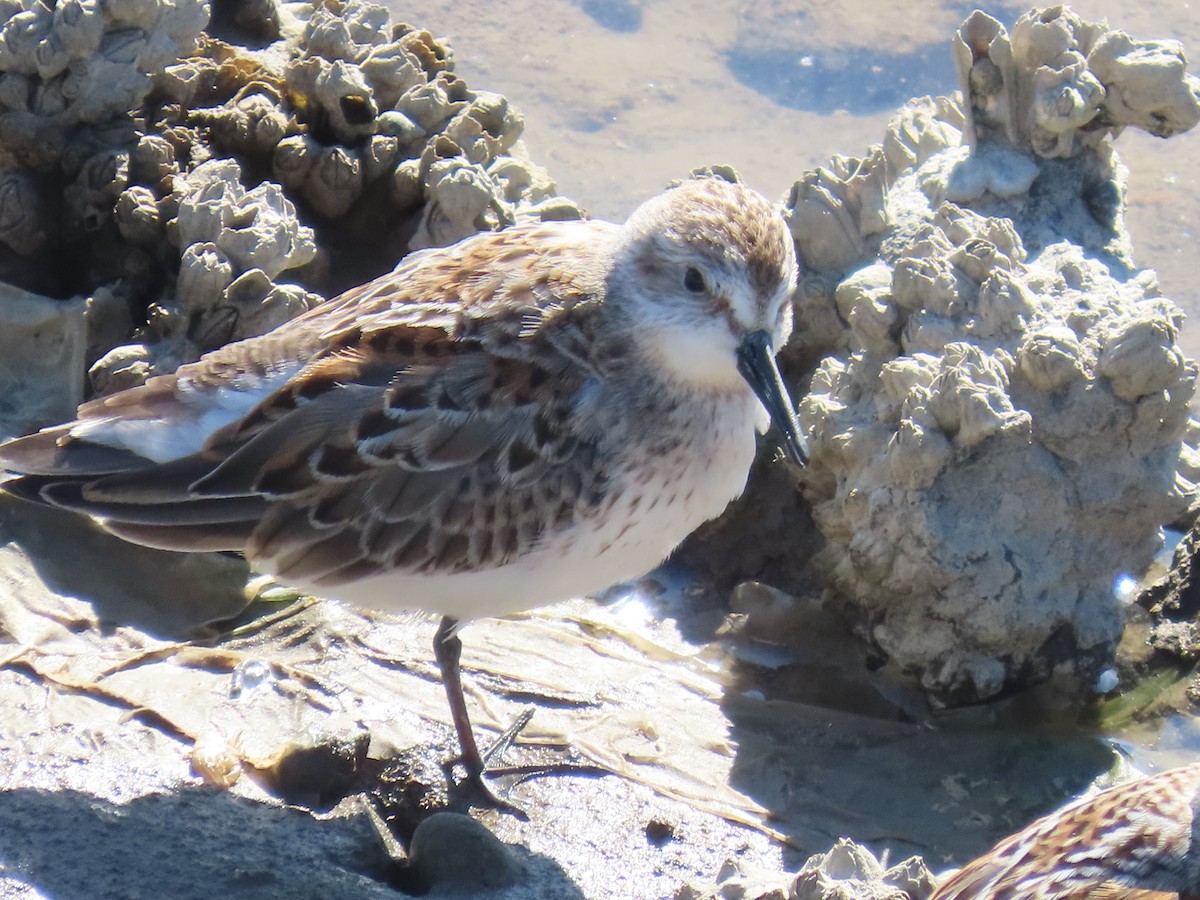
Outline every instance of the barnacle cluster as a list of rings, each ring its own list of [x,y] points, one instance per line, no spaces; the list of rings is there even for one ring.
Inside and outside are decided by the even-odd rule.
[[[973,13],[954,36],[953,53],[966,103],[967,139],[972,142],[1003,142],[1046,158],[1070,158],[1086,147],[1097,147],[1108,135],[1132,125],[1164,138],[1193,128],[1200,119],[1196,80],[1187,75],[1183,47],[1176,41],[1141,41],[1103,24],[1084,21],[1068,9],[1057,7],[1022,15],[1010,35],[998,21],[980,10]]]
[[[112,226],[112,207],[130,179],[132,152],[139,139],[130,112],[146,99],[155,76],[182,55],[193,52],[210,15],[207,3],[200,0],[66,0],[49,4],[38,0],[4,0],[0,5],[0,278],[5,284],[4,374],[0,377],[6,402],[0,428],[7,435],[70,414],[70,405],[82,399],[84,365],[118,341],[127,340],[135,308],[146,297],[143,288],[154,265],[144,252],[125,244]],[[62,302],[72,296],[87,297],[86,301]]]
[[[812,375],[798,413],[813,450],[800,484],[824,544],[812,557],[834,604],[882,656],[913,677],[939,703],[972,702],[1058,675],[1089,685],[1114,652],[1125,621],[1113,584],[1122,574],[1143,572],[1162,542],[1161,529],[1195,507],[1200,470],[1190,409],[1198,370],[1178,346],[1181,310],[1161,295],[1153,272],[1137,269],[1123,221],[1124,172],[1106,137],[1131,124],[1169,135],[1200,122],[1200,82],[1187,74],[1178,44],[1140,41],[1057,8],[1027,13],[1009,33],[984,13],[973,13],[954,38],[966,105],[949,98],[913,100],[889,124],[884,142],[860,159],[840,159],[799,179],[785,204],[804,273],[796,297],[798,332],[784,363]],[[756,553],[767,560],[794,527],[763,534],[761,509],[743,509],[734,527],[759,536]]]
[[[51,4],[30,0],[5,0],[0,5],[0,246],[8,256],[34,257],[49,246],[82,239],[98,228],[126,178],[129,146],[136,140],[129,112],[145,100],[153,77],[176,58],[193,50],[209,15],[208,4],[199,0],[110,0],[104,3],[72,0]]]
[[[122,347],[93,369],[93,383],[105,389],[126,385],[132,376],[111,379],[109,364],[130,373],[129,361],[160,355],[169,365],[224,342],[268,331],[338,289],[385,271],[409,250],[451,243],[479,230],[500,228],[524,217],[579,217],[578,207],[557,197],[550,176],[526,159],[518,142],[523,124],[519,113],[500,95],[470,90],[454,73],[451,51],[425,31],[392,23],[386,9],[368,2],[318,3],[302,24],[280,5],[258,21],[279,23],[265,49],[251,50],[205,35],[197,52],[169,64],[157,78],[141,114],[148,137],[170,148],[166,163],[180,169],[168,181],[152,178],[130,187],[119,198],[116,215],[123,234],[152,243],[166,239],[180,255],[173,288],[146,316],[153,346]]]
[[[349,219],[357,234],[394,233],[406,249],[447,244],[479,230],[502,227],[521,217],[579,217],[580,211],[570,202],[557,197],[550,176],[525,158],[518,143],[523,127],[522,115],[500,94],[473,91],[454,72],[450,49],[423,30],[392,22],[385,8],[367,2],[330,0],[317,4],[286,52],[249,51],[209,39],[203,52],[167,68],[158,83],[161,88],[159,117],[191,132],[217,154],[233,155],[281,185],[291,199],[321,224]]]
[[[761,871],[737,859],[727,860],[718,872],[714,883],[701,885],[687,884],[675,895],[676,900],[746,900],[753,897],[786,900],[836,900],[850,897],[877,900],[891,900],[902,897],[911,900],[924,900],[932,894],[936,880],[921,857],[911,857],[888,867],[886,854],[881,862],[868,849],[847,838],[841,838],[827,852],[811,855],[796,872]]]
[[[264,333],[338,290],[390,269],[409,250],[444,244],[526,218],[577,218],[582,214],[522,152],[522,116],[499,94],[472,91],[455,73],[450,49],[425,31],[392,22],[385,8],[360,0],[324,0],[304,9],[267,0],[223,4],[221,40],[205,30],[211,13],[207,0],[1,0],[0,16],[0,278],[50,298],[87,297],[89,340],[76,368],[90,367],[91,390],[102,393],[130,386],[227,341]]]

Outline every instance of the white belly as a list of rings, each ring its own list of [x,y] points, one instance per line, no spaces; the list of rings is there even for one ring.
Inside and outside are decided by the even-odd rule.
[[[613,584],[642,575],[661,563],[680,542],[701,524],[717,516],[743,491],[755,451],[755,429],[762,408],[753,401],[728,404],[713,427],[665,457],[630,465],[624,475],[612,481],[616,499],[602,519],[547,536],[539,546],[516,561],[497,568],[445,575],[390,573],[312,592],[369,608],[389,610],[418,609],[463,620],[502,615],[598,591]]]

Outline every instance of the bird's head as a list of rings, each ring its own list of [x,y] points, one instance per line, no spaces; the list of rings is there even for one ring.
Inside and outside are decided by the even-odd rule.
[[[609,301],[618,303],[627,315],[636,347],[667,378],[695,392],[724,393],[752,389],[784,436],[785,450],[799,462],[805,455],[792,408],[773,360],[793,329],[791,296],[798,278],[793,240],[778,210],[756,191],[715,177],[689,180],[642,204],[625,224],[609,288]]]

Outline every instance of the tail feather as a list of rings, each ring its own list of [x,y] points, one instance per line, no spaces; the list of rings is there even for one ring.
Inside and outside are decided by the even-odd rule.
[[[89,483],[76,480],[54,480],[41,487],[39,493],[43,501],[53,505],[98,517],[136,525],[213,525],[229,523],[258,521],[265,509],[266,500],[259,496],[197,499],[181,496],[174,502],[150,503],[128,503],[90,500],[88,496]]]
[[[148,547],[185,552],[242,551],[266,508],[262,497],[194,498],[187,493],[186,484],[197,476],[184,465],[167,464],[163,466],[150,465],[140,471],[115,474],[89,480],[87,476],[23,475],[0,483],[0,489],[23,500],[89,514],[98,518],[103,528],[116,536]],[[159,469],[166,470],[161,483],[157,482]]]
[[[250,538],[256,523],[249,521],[188,525],[146,525],[106,520],[101,523],[105,530],[121,538],[147,547],[180,552],[209,552],[232,551],[241,552]]]
[[[55,478],[38,475],[26,475],[10,478],[0,484],[0,490],[24,501],[46,506],[54,505],[40,494],[44,486],[54,483]]]
[[[162,504],[177,503],[198,497],[195,484],[213,470],[218,462],[200,455],[195,455],[168,462],[145,466],[141,469],[110,474],[87,481],[82,495],[88,502],[105,502],[125,504]],[[246,495],[236,494],[225,495],[204,493],[205,500]]]
[[[62,425],[12,440],[0,446],[0,468],[23,475],[67,475],[71,476],[104,475],[147,467],[147,460],[131,451],[79,440],[69,440],[70,425]]]

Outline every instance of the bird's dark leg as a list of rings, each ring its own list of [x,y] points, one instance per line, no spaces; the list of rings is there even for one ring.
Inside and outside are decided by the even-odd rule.
[[[443,617],[434,639],[434,652],[448,700],[461,751],[461,758],[470,778],[474,779],[482,777],[485,766],[474,737],[462,687],[460,670],[461,642],[455,631],[459,620],[449,617]]]
[[[524,817],[523,812],[511,804],[497,797],[485,783],[486,764],[475,741],[462,687],[460,671],[461,641],[455,632],[458,620],[451,617],[443,617],[434,639],[434,652],[448,700],[461,751],[461,761],[467,773],[467,780],[489,806]]]
[[[529,722],[534,709],[527,709],[484,753],[480,752],[473,733],[462,687],[460,668],[461,641],[454,632],[459,620],[443,616],[434,640],[434,651],[449,704],[461,751],[460,760],[467,773],[467,782],[483,804],[523,819],[529,818],[520,808],[499,798],[487,785],[485,776],[514,776],[522,780],[533,777],[566,774],[594,776],[608,774],[607,770],[594,766],[569,763],[561,764],[503,767],[492,766],[491,762],[506,751]]]

